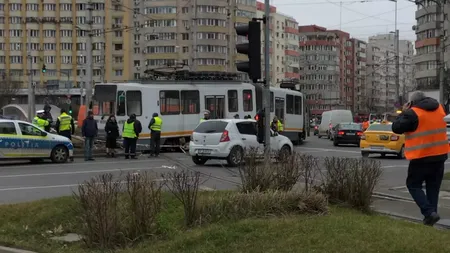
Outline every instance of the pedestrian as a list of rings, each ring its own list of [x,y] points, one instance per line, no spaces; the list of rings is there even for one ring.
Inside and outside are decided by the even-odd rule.
[[[107,156],[114,157],[115,157],[115,152],[117,140],[120,134],[119,133],[119,128],[116,119],[114,115],[110,115],[105,125],[106,141],[106,148]]]
[[[406,185],[412,197],[420,209],[424,217],[423,222],[426,225],[432,226],[440,220],[438,212],[438,204],[440,188],[443,177],[444,169],[444,164],[448,157],[449,146],[446,131],[446,123],[443,118],[446,116],[444,109],[435,99],[428,97],[421,91],[417,91],[412,94],[409,102],[403,106],[403,111],[392,124],[393,133],[405,135],[404,155],[409,161],[408,173],[406,181]],[[426,185],[426,195],[423,190],[423,181]]]
[[[97,122],[94,120],[92,111],[88,111],[88,115],[84,121],[83,120],[82,131],[82,136],[83,136],[85,140],[84,151],[84,155],[85,161],[93,161],[94,159],[92,153],[93,146],[95,138],[96,137],[98,133],[98,129]]]
[[[42,119],[48,120],[49,124],[45,126],[44,130],[48,132],[52,131],[51,130],[51,127],[53,123],[53,118],[51,114],[51,106],[47,104],[45,104],[44,109],[44,113]]]
[[[149,157],[153,156],[158,157],[160,152],[160,142],[162,126],[163,122],[161,118],[157,115],[159,114],[155,112],[154,114],[153,112],[152,118],[150,122],[148,127],[151,131],[150,151],[151,153]]]
[[[204,117],[200,119],[200,123],[201,123],[206,120],[209,120],[210,118],[210,112],[209,110],[205,110],[204,113]]]
[[[74,134],[75,128],[74,120],[73,120],[72,116],[68,115],[65,109],[61,109],[61,113],[57,120],[55,127],[59,135],[69,138],[71,141],[71,135]]]
[[[140,122],[136,119],[136,115],[132,114],[126,122],[124,123],[122,135],[124,143],[125,155],[125,159],[137,159],[136,156],[136,151],[137,141],[142,130],[142,126]]]
[[[234,119],[239,119],[240,118],[239,114],[235,114],[234,117]]]
[[[49,125],[49,121],[44,118],[44,110],[40,110],[36,112],[36,116],[34,118],[32,122],[32,124],[40,128],[45,130],[45,127]]]

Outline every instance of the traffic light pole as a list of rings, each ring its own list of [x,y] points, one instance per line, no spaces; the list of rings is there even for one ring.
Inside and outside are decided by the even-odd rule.
[[[264,121],[265,129],[265,143],[264,141],[265,149],[265,157],[266,161],[270,160],[270,151],[271,153],[270,144],[270,102],[270,59],[270,0],[265,0],[265,7],[264,26],[265,24],[264,31],[264,59],[265,69],[264,67],[265,75],[265,83],[264,96],[265,122]]]
[[[93,33],[92,35],[93,26],[92,28],[93,22],[92,17],[93,7],[91,1],[89,1],[87,5],[88,11],[87,24],[88,22],[88,40],[86,44],[87,57],[86,76],[86,83],[85,81],[86,87],[86,95],[85,100],[86,106],[85,111],[86,109],[86,114],[84,115],[88,115],[88,111],[90,110],[90,106],[93,90],[93,76],[92,72],[93,62],[93,57],[92,53],[93,45]]]

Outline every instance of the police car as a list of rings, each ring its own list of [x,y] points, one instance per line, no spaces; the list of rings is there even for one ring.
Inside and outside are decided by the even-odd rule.
[[[72,143],[68,138],[47,132],[27,122],[16,120],[0,119],[0,159],[28,159],[35,161],[42,159],[50,159],[56,163],[64,163],[73,158],[73,152],[74,148]]]

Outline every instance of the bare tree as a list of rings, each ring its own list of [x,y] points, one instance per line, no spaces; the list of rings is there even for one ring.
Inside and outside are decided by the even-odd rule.
[[[3,106],[11,103],[13,97],[18,94],[19,90],[21,87],[21,81],[12,79],[13,78],[6,76],[4,73],[3,76],[0,76],[0,106],[3,107]]]

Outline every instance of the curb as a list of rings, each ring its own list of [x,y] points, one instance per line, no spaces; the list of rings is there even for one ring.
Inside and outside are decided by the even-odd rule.
[[[93,158],[100,158],[102,157],[107,158],[106,154],[106,150],[105,153],[93,153]],[[84,154],[74,154],[73,158],[79,159],[80,158],[84,158]],[[116,157],[123,157],[124,155],[124,153],[115,153]],[[140,156],[143,154],[138,152],[137,151],[136,156]]]
[[[383,210],[373,210],[376,212],[380,214],[395,218],[401,219],[417,223],[422,223],[422,220],[415,217],[413,217],[397,213]],[[443,229],[450,230],[450,226],[449,225],[445,225],[438,222],[438,223],[435,224],[435,227]]]
[[[24,250],[16,249],[14,248],[4,247],[0,246],[0,253],[37,253],[35,252]]]

